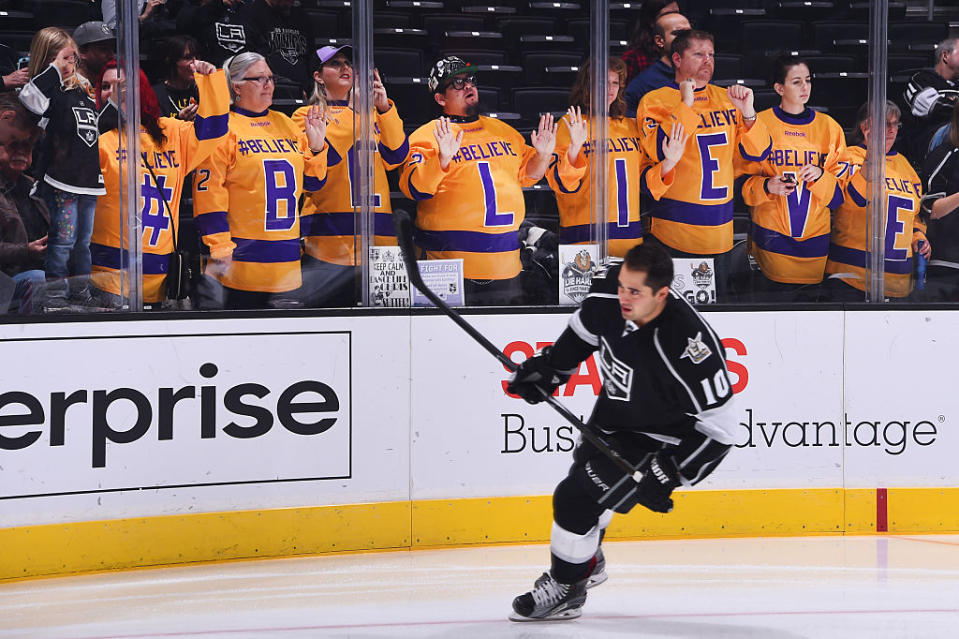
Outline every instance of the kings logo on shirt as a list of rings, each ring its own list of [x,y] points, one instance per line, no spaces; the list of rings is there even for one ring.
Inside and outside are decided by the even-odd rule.
[[[214,24],[216,32],[216,36],[219,46],[226,50],[236,53],[241,51],[246,46],[246,39],[244,26],[240,24],[233,24],[216,22]]]
[[[92,147],[97,144],[98,139],[97,116],[95,111],[91,109],[83,107],[73,107],[72,110],[77,124],[76,129],[77,133],[80,138],[88,147]]]
[[[630,402],[630,391],[634,370],[622,361],[616,358],[607,340],[603,337],[600,341],[599,361],[604,381],[604,389],[609,399]]]
[[[706,360],[712,353],[708,346],[702,341],[702,333],[698,332],[695,337],[687,338],[687,345],[679,359],[688,357],[693,364],[699,364]]]

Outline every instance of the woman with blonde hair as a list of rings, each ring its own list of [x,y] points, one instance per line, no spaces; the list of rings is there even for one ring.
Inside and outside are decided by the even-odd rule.
[[[312,193],[304,200],[301,222],[301,234],[304,239],[305,253],[302,260],[305,299],[310,306],[351,306],[356,304],[359,245],[352,189],[356,136],[352,93],[355,76],[352,64],[343,47],[326,46],[316,51],[313,61],[314,92],[310,103],[324,106],[328,122],[326,134],[331,146],[327,183],[323,189]],[[386,171],[394,169],[406,160],[409,144],[402,120],[375,70],[372,86],[376,143],[372,205],[374,216],[374,245],[396,245]],[[291,118],[302,128],[310,107],[301,107]]]
[[[608,64],[606,114],[608,121],[606,147],[608,255],[621,257],[632,247],[642,242],[642,229],[640,221],[640,183],[641,171],[646,163],[636,119],[625,117],[626,107],[624,97],[626,65],[620,58],[611,57]],[[558,123],[556,148],[546,178],[556,196],[560,219],[559,244],[583,244],[595,241],[590,216],[590,187],[594,141],[587,145],[587,139],[591,139],[590,96],[590,62],[581,67],[570,97],[571,109]],[[565,152],[569,163],[580,171],[575,179],[562,179],[559,160]]]
[[[45,134],[40,149],[40,160],[37,167],[38,193],[47,203],[51,217],[51,223],[45,269],[47,280],[65,278],[69,275],[85,276],[91,273],[90,242],[97,196],[105,194],[102,175],[99,170],[97,116],[94,103],[84,89],[79,86],[76,73],[77,46],[68,33],[59,27],[47,27],[37,32],[31,43],[29,73],[31,79],[18,96],[24,106],[40,118]],[[61,285],[48,286],[49,306],[65,306],[69,289],[65,280]]]

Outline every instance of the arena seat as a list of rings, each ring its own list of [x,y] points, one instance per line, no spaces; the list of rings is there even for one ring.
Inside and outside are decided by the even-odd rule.
[[[798,21],[772,20],[759,20],[742,23],[741,49],[744,54],[755,55],[764,52],[776,52],[803,49],[803,23]]]
[[[374,63],[383,78],[390,76],[417,76],[424,73],[429,67],[425,67],[422,52],[418,50],[411,50],[392,48],[375,48],[373,53]]]
[[[569,67],[577,66],[583,62],[583,57],[577,53],[537,52],[531,52],[523,55],[521,62],[524,72],[525,81],[527,85],[545,84],[546,68],[552,66],[558,67],[563,66]]]

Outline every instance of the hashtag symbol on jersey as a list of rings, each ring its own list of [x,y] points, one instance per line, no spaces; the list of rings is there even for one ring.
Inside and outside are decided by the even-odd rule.
[[[144,200],[141,216],[144,230],[150,229],[150,237],[148,241],[150,246],[157,246],[162,231],[170,227],[170,218],[165,215],[165,201],[169,202],[174,190],[165,186],[167,176],[163,175],[157,176],[155,187],[150,175],[145,175],[141,189],[141,194]]]

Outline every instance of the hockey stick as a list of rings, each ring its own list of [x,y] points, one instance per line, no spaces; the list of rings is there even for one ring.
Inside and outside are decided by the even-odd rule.
[[[423,281],[415,257],[412,239],[412,224],[408,211],[396,209],[392,216],[396,230],[397,240],[401,249],[406,270],[411,283],[416,288],[509,370],[515,372],[519,366],[514,362],[429,288]],[[557,399],[543,391],[544,400],[573,426],[582,433],[583,437],[638,483],[643,475],[617,452],[608,446],[594,427],[582,421]]]

